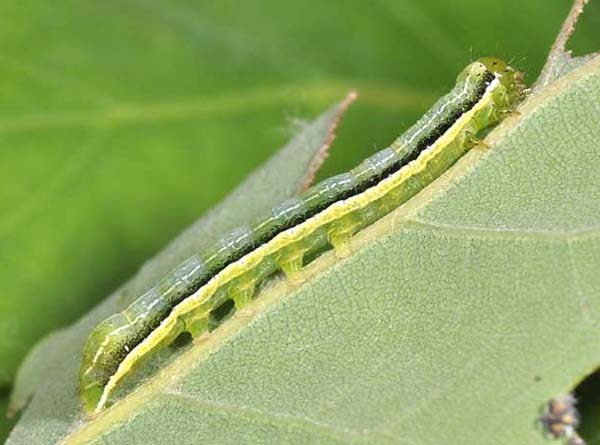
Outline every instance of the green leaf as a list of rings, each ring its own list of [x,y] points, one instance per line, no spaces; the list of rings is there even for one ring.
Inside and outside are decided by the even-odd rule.
[[[130,394],[97,417],[82,424],[71,400],[75,391],[72,359],[58,359],[8,443],[46,443],[125,444],[152,438],[154,443],[376,443],[462,444],[467,443],[547,443],[534,424],[546,399],[567,391],[599,362],[600,265],[599,146],[600,57],[594,59],[530,97],[515,116],[510,117],[486,139],[491,149],[475,149],[423,193],[353,239],[353,255],[341,261],[329,252],[307,266],[308,281],[295,288],[284,280],[274,280],[244,312],[236,315],[213,333],[175,356]],[[77,333],[64,332],[65,341]]]
[[[543,0],[491,2],[464,0],[441,3],[437,0],[354,2],[261,0],[257,2],[119,1],[32,0],[25,6],[20,2],[1,2],[0,14],[4,19],[0,32],[0,277],[0,388],[11,384],[18,364],[35,341],[51,330],[72,322],[126,280],[148,258],[230,190],[287,138],[279,129],[284,116],[313,115],[351,88],[359,88],[362,98],[339,142],[350,149],[334,153],[323,175],[348,168],[389,141],[452,84],[454,75],[474,57],[490,54],[516,59],[514,63],[530,74],[537,72],[569,3]],[[593,25],[581,36],[584,46],[596,42]]]
[[[18,363],[38,337],[73,320],[132,275],[142,262],[227,192],[287,137],[280,129],[283,115],[313,114],[351,88],[359,88],[362,100],[349,116],[338,143],[347,150],[336,150],[321,175],[325,176],[351,166],[391,140],[451,84],[453,77],[467,62],[480,55],[495,54],[509,59],[528,74],[529,83],[538,71],[555,32],[569,6],[567,1],[549,3],[545,0],[490,2],[463,0],[441,3],[437,0],[322,3],[315,0],[284,2],[271,0],[243,3],[232,1],[193,3],[182,1],[85,2],[33,0],[24,7],[20,2],[2,2],[0,12],[5,19],[0,30],[0,257],[0,389],[11,383]],[[592,2],[575,37],[578,49],[597,50],[598,3]],[[51,359],[41,356],[39,368],[58,366],[54,381],[66,356],[55,351],[68,351],[73,362],[79,353],[55,343]],[[27,384],[20,384],[13,400],[22,404],[37,380],[35,373]],[[70,417],[57,414],[44,423],[64,426]],[[69,397],[75,397],[70,381],[66,381]],[[132,288],[122,302],[135,296]]]
[[[136,276],[73,327],[51,335],[35,347],[19,370],[15,388],[11,397],[10,412],[14,413],[22,408],[35,393],[35,398],[20,424],[28,429],[29,413],[34,413],[34,418],[39,415],[36,406],[47,409],[49,403],[60,422],[50,425],[45,421],[42,429],[51,428],[55,435],[63,434],[70,421],[78,414],[79,404],[78,398],[72,394],[81,348],[88,333],[99,321],[124,308],[141,293],[194,252],[199,251],[216,241],[223,232],[256,218],[276,203],[295,194],[306,187],[325,158],[341,115],[354,97],[354,92],[342,102],[302,129],[279,153],[247,179],[227,198],[218,206],[186,230],[155,258],[146,263]],[[45,431],[46,440],[52,438]],[[18,428],[13,438],[19,434]],[[57,353],[62,357],[57,360]]]

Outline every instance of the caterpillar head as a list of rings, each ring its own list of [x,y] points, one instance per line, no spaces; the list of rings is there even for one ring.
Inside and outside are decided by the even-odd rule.
[[[508,101],[507,108],[512,108],[523,99],[524,96],[525,86],[523,82],[523,73],[513,68],[501,59],[494,57],[485,57],[479,59],[477,62],[483,65],[487,71],[493,74],[505,88]]]

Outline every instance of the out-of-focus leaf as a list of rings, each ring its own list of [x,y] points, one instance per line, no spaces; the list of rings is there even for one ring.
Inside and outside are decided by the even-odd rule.
[[[47,426],[58,405],[73,396],[75,382],[52,389],[57,380],[50,375],[8,443],[51,443],[62,437],[65,444],[129,444],[151,437],[154,443],[370,443],[468,444],[547,443],[534,424],[544,401],[571,388],[600,359],[600,276],[597,272],[600,261],[600,176],[600,127],[600,58],[596,58],[537,93],[485,140],[492,148],[473,151],[426,191],[355,238],[352,255],[342,261],[327,253],[307,267],[308,281],[296,288],[281,280],[273,282],[250,307],[221,326],[206,340],[197,342],[107,411],[83,424],[75,422],[66,438]],[[74,364],[64,359],[54,372],[67,377]],[[69,412],[68,422],[74,422],[77,413]]]
[[[73,327],[53,334],[35,347],[19,370],[16,385],[11,397],[10,412],[20,410],[35,393],[32,408],[40,403],[47,407],[49,402],[53,407],[52,417],[56,422],[46,419],[41,424],[34,420],[34,424],[53,431],[47,438],[65,433],[65,429],[76,416],[79,406],[78,398],[73,386],[82,346],[87,334],[100,320],[122,309],[184,259],[215,241],[223,232],[256,218],[275,203],[295,194],[306,185],[326,155],[342,114],[355,96],[351,93],[344,101],[333,107],[312,123],[307,125],[275,156],[265,165],[248,178],[243,184],[217,207],[186,230],[155,258],[146,263],[135,277]],[[26,414],[22,421],[28,437],[31,426]]]
[[[547,60],[541,72],[532,88],[533,92],[545,87],[557,79],[563,76],[570,71],[583,65],[595,57],[598,53],[592,53],[585,56],[572,58],[572,53],[566,46],[576,29],[577,22],[581,17],[585,6],[589,0],[573,0],[572,6],[561,27],[550,50]]]
[[[10,419],[3,415],[0,415],[0,440],[8,436],[8,434],[16,422],[16,419]],[[7,410],[9,399],[8,394],[2,394],[0,397],[0,413],[5,413]]]
[[[362,99],[339,141],[349,149],[335,152],[324,174],[345,169],[389,141],[452,83],[453,77],[472,58],[492,53],[510,59],[528,73],[536,74],[570,1],[510,0],[500,2],[417,0],[342,1],[280,0],[202,2],[150,0],[84,2],[72,0],[35,0],[26,2],[1,2],[0,12],[0,200],[0,388],[11,383],[16,367],[32,344],[46,332],[72,321],[131,276],[140,264],[235,185],[287,138],[280,129],[283,116],[313,115],[351,88],[359,88]],[[580,36],[583,45],[593,42],[594,26]]]

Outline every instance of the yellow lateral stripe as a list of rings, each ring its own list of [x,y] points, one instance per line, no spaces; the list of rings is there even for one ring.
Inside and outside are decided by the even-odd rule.
[[[101,411],[107,400],[109,395],[117,385],[128,373],[139,359],[147,354],[170,333],[179,318],[197,308],[225,284],[256,267],[263,260],[289,245],[306,238],[319,228],[336,221],[353,212],[367,206],[371,203],[387,195],[418,173],[427,169],[428,162],[435,158],[454,142],[464,128],[470,123],[477,112],[493,103],[493,93],[500,84],[496,78],[488,87],[480,100],[468,111],[462,114],[451,127],[416,159],[376,185],[359,194],[333,204],[321,212],[292,228],[280,233],[268,242],[260,246],[237,261],[230,264],[194,293],[178,304],[153,332],[128,353],[104,387],[102,395],[96,407],[96,412]]]

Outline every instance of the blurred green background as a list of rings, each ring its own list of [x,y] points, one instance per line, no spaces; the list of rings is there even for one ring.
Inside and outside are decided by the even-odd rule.
[[[238,183],[291,137],[301,121],[315,116],[355,87],[360,100],[351,108],[340,129],[333,152],[320,174],[321,178],[349,168],[389,142],[453,84],[455,76],[469,61],[484,55],[502,56],[527,73],[527,83],[534,81],[571,2],[567,0],[505,0],[501,2],[418,0],[336,1],[239,1],[145,0],[119,1],[32,0],[0,2],[0,315],[0,410],[19,364],[30,347],[46,333],[74,321],[124,281],[181,230],[225,196]],[[597,2],[589,5],[571,45],[579,54],[599,49],[600,9]],[[0,440],[10,425],[0,422]]]

